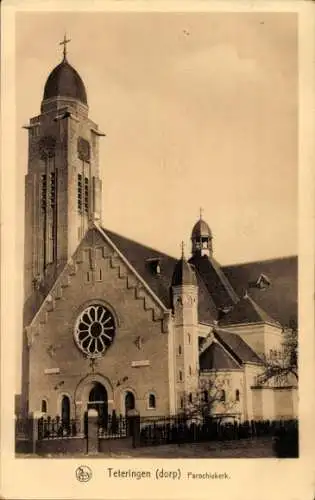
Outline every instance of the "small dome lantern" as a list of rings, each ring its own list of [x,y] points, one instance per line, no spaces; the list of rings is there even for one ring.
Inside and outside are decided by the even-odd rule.
[[[200,218],[196,223],[193,228],[191,237],[192,245],[192,255],[203,255],[212,256],[212,240],[213,238],[211,230],[208,224],[203,220],[202,215],[202,211],[200,208]]]

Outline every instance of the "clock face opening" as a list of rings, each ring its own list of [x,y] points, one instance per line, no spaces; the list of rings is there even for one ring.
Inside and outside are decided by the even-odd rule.
[[[104,305],[91,305],[84,310],[80,315],[77,320],[74,333],[74,339],[79,349],[85,354],[90,357],[98,357],[103,356],[112,343],[115,335],[116,327],[113,315]]]

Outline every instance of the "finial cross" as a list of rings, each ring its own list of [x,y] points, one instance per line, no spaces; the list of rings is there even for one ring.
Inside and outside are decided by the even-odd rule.
[[[71,41],[71,39],[67,39],[67,37],[65,33],[63,41],[59,43],[59,45],[63,45],[63,56],[65,60],[66,58],[67,53],[67,49],[66,45]]]
[[[200,219],[202,219],[203,211],[204,211],[202,207],[200,207]]]

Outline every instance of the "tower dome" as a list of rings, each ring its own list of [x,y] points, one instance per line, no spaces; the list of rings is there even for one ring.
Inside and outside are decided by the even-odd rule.
[[[77,100],[86,105],[87,105],[87,96],[84,84],[78,72],[70,65],[65,56],[63,61],[52,70],[45,84],[43,100],[46,100],[57,97],[72,98]]]
[[[201,218],[200,218],[193,227],[192,234],[191,238],[193,239],[205,237],[212,238],[212,233],[210,228],[208,224]]]
[[[203,220],[202,216],[202,212],[200,210],[200,217],[194,226],[192,230],[191,238],[192,244],[192,255],[205,255],[209,256],[212,255],[212,232],[207,222]]]
[[[67,45],[71,40],[67,39],[66,34],[63,41],[59,43],[63,46],[63,61],[53,69],[47,79],[44,89],[43,102],[53,98],[57,98],[57,97],[74,99],[82,103],[87,106],[87,96],[84,84],[79,74],[69,63],[67,59]]]
[[[192,265],[188,263],[183,253],[182,254],[181,259],[179,259],[175,265],[172,278],[172,286],[176,286],[189,285],[197,286],[197,280],[195,272]]]

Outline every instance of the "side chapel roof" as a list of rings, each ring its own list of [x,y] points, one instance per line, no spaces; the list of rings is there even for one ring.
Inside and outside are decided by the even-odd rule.
[[[284,326],[292,326],[291,323],[297,324],[298,310],[298,258],[294,256],[226,266],[222,266],[222,271],[226,276],[238,295],[241,297],[246,289],[254,301],[263,309],[275,320],[279,322]],[[260,277],[268,277],[268,283],[263,287],[260,286]]]
[[[224,316],[222,318],[220,321],[220,325],[246,324],[247,323],[267,323],[275,325],[280,326],[279,322],[276,321],[253,300],[250,295],[246,294],[233,308],[233,309]]]

